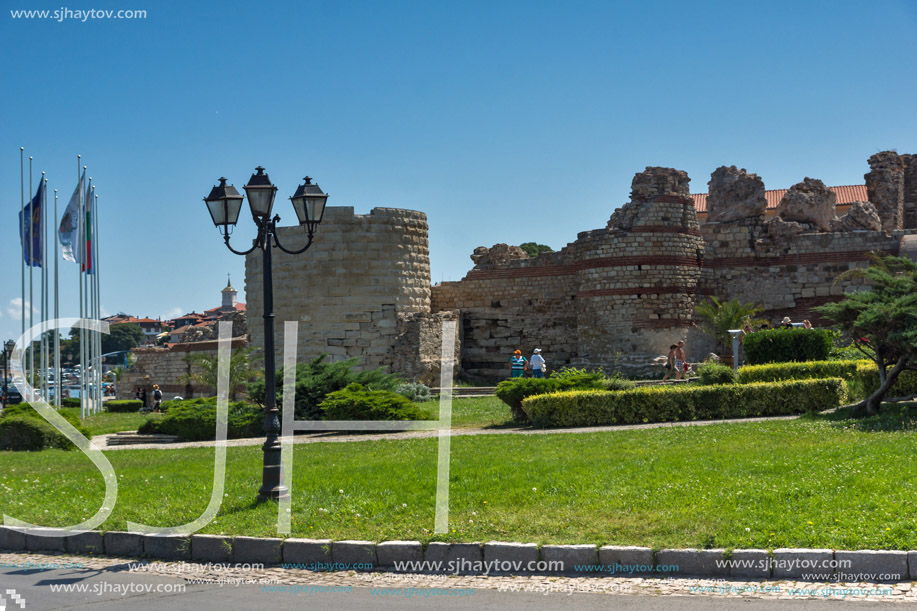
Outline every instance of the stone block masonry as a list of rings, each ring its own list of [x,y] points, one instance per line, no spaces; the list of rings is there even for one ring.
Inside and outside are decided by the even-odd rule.
[[[284,321],[298,321],[297,360],[304,363],[326,352],[333,361],[356,357],[360,368],[380,367],[429,384],[438,384],[443,321],[457,321],[456,361],[467,377],[491,380],[508,377],[508,358],[517,348],[527,355],[541,347],[550,371],[569,365],[642,376],[662,371],[650,363],[674,342],[687,340],[689,360],[701,360],[716,348],[695,319],[695,306],[712,296],[762,304],[765,318],[777,323],[783,316],[820,323],[813,308],[861,288],[860,279],[835,280],[846,270],[867,265],[869,252],[910,253],[917,233],[917,156],[885,152],[872,156],[865,178],[870,201],[856,206],[861,217],[836,219],[816,216],[820,181],[802,181],[793,192],[814,197],[787,197],[777,217],[766,219],[763,179],[743,169],[725,166],[713,172],[710,184],[711,222],[699,224],[685,171],[651,166],[633,176],[630,200],[613,213],[605,227],[583,232],[559,251],[530,258],[521,248],[504,244],[476,248],[471,256],[474,266],[462,280],[431,286],[427,218],[423,212],[378,207],[363,215],[348,207],[329,207],[310,250],[295,257],[274,249],[275,359],[282,361]],[[118,386],[123,398],[129,398],[137,385],[161,384],[168,396],[205,393],[210,389],[190,389],[179,379],[188,371],[178,347],[135,350],[136,364]],[[258,251],[245,258],[249,344],[263,349],[262,253]],[[305,242],[302,228],[280,228],[280,239],[294,249]],[[216,342],[196,342],[183,350],[216,350]]]
[[[687,174],[675,169],[650,167],[634,176],[630,201],[613,214],[606,228],[583,232],[562,250],[532,258],[505,244],[477,248],[471,258],[476,264],[463,280],[432,286],[432,311],[459,311],[462,330],[462,369],[467,374],[497,379],[508,376],[508,358],[516,348],[529,355],[534,347],[543,348],[548,364],[555,369],[565,365],[621,371],[634,376],[659,372],[649,362],[667,351],[668,345],[685,338],[690,360],[701,360],[716,347],[694,319],[694,306],[712,296],[762,304],[765,318],[776,322],[786,315],[798,323],[806,318],[821,323],[814,308],[862,287],[861,279],[835,280],[846,270],[867,265],[870,251],[898,254],[917,232],[917,156],[886,152],[870,157],[866,179],[871,207],[879,212],[883,230],[869,230],[846,224],[804,223],[778,218],[767,224],[761,210],[765,186],[758,176],[732,167],[714,171],[710,190],[725,222],[698,223],[689,195]],[[801,217],[790,200],[782,212],[789,219]]]
[[[284,321],[299,321],[297,359],[303,363],[326,352],[333,361],[357,357],[360,368],[410,369],[409,373],[422,377],[430,372],[429,359],[439,359],[440,347],[425,339],[430,333],[425,317],[430,317],[430,273],[426,215],[421,212],[388,208],[375,208],[368,214],[354,214],[353,207],[328,207],[312,247],[305,253],[295,256],[273,250],[273,277],[277,363],[282,362]],[[252,345],[264,346],[262,320],[263,306],[262,252],[256,251],[246,257],[246,297]],[[282,227],[279,232],[280,239],[292,248],[304,243],[303,229]],[[430,346],[433,354],[419,352],[422,346]],[[413,337],[414,342],[403,341],[405,337]]]
[[[167,401],[177,395],[187,399],[197,396],[213,396],[216,390],[187,383],[184,378],[190,371],[190,366],[185,359],[191,354],[205,354],[211,357],[216,357],[218,340],[174,344],[168,347],[140,347],[132,350],[134,362],[131,368],[123,373],[117,387],[117,399],[133,399],[137,387],[146,388],[148,404],[152,403],[152,385],[158,383]],[[233,337],[230,344],[233,350],[246,346],[247,336]]]

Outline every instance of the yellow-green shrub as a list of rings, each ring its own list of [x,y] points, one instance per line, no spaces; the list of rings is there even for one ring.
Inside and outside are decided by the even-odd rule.
[[[619,392],[597,391],[571,391],[532,396],[522,401],[522,408],[534,425],[542,428],[553,427],[588,426],[750,417],[795,414],[820,411],[838,406],[847,399],[846,383],[840,378],[745,384],[702,386],[654,386]]]

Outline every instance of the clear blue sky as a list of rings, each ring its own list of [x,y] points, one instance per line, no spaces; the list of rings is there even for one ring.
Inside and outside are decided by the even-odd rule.
[[[380,205],[421,210],[428,214],[433,281],[460,279],[471,266],[469,255],[476,246],[537,240],[559,249],[582,231],[604,226],[612,211],[627,200],[632,174],[651,164],[688,170],[695,192],[704,192],[711,170],[735,163],[761,175],[768,188],[785,188],[809,175],[832,185],[862,183],[868,155],[888,148],[917,153],[917,4],[911,0],[863,2],[430,2],[426,1],[176,2],[141,0],[55,2],[4,0],[0,23],[3,95],[0,101],[0,196],[3,217],[0,250],[6,272],[0,295],[0,340],[19,332],[6,304],[19,295],[19,146],[24,146],[66,201],[76,182],[76,154],[81,152],[100,194],[104,310],[156,317],[215,307],[229,271],[237,288],[243,286],[243,259],[226,252],[200,200],[222,174],[241,188],[256,165],[264,165],[279,188],[280,214],[293,221],[287,198],[307,172],[331,195],[330,205],[353,205],[359,213]],[[71,9],[144,9],[147,19],[67,21],[13,19],[8,10],[63,7]],[[63,315],[75,315],[76,265],[61,267]]]

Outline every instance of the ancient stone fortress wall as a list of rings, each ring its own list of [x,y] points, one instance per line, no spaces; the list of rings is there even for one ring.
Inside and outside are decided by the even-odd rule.
[[[185,359],[192,354],[204,354],[210,357],[216,357],[218,341],[205,341],[174,344],[168,347],[139,347],[132,350],[134,362],[131,368],[123,373],[117,387],[117,399],[133,399],[137,386],[147,389],[148,402],[152,401],[152,386],[157,383],[163,392],[165,399],[171,399],[175,396],[181,396],[186,399],[198,396],[213,396],[216,390],[186,383],[182,378],[190,373],[190,366]],[[247,336],[232,337],[231,346],[233,350],[243,347],[247,344]]]
[[[506,375],[508,357],[517,348],[529,353],[535,347],[544,348],[549,364],[601,367],[637,374],[649,372],[648,362],[681,338],[688,341],[690,358],[701,359],[715,347],[698,326],[693,307],[710,296],[760,303],[766,308],[764,316],[776,322],[786,314],[798,322],[807,317],[818,323],[813,308],[858,288],[859,280],[834,281],[844,270],[867,265],[871,250],[897,254],[917,236],[917,156],[884,152],[869,158],[870,172],[865,176],[870,202],[855,202],[844,216],[836,218],[835,195],[818,180],[807,178],[787,191],[774,218],[767,219],[763,180],[735,166],[718,168],[710,178],[708,198],[709,222],[699,226],[689,195],[687,174],[678,170],[650,167],[633,178],[631,201],[613,214],[606,229],[583,232],[561,251],[531,259],[520,249],[503,244],[474,250],[475,266],[462,281],[443,283],[432,288],[432,310],[459,310],[464,332],[462,363],[466,374],[497,377]]]
[[[277,249],[273,250],[273,278],[277,363],[282,363],[284,321],[299,321],[297,358],[301,363],[326,352],[334,361],[357,356],[363,368],[385,367],[392,369],[395,362],[415,364],[405,373],[421,376],[418,363],[431,363],[431,357],[419,353],[421,346],[430,346],[430,341],[419,341],[420,337],[429,338],[425,317],[430,318],[430,274],[427,217],[423,212],[388,208],[375,208],[368,214],[355,214],[353,207],[328,207],[311,248],[301,255],[289,255]],[[256,251],[246,257],[246,299],[252,345],[263,348],[263,297],[262,252]],[[306,242],[303,229],[297,228],[280,228],[279,237],[288,249],[298,248]],[[403,335],[418,338],[417,346],[404,341]]]
[[[606,229],[585,232],[561,251],[529,259],[522,249],[499,244],[492,249],[478,248],[472,258],[477,264],[462,281],[445,283],[433,287],[433,309],[460,310],[464,328],[463,369],[467,374],[489,377],[505,376],[509,355],[517,348],[528,354],[536,347],[544,348],[549,364],[555,368],[564,365],[629,369],[644,367],[647,353],[661,351],[678,338],[685,338],[692,320],[704,248],[684,172],[663,168],[648,168],[633,179],[631,202],[613,215]]]

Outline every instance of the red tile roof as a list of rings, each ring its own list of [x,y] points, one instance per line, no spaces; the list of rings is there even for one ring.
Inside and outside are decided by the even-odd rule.
[[[850,185],[848,186],[836,186],[828,188],[836,193],[837,197],[837,205],[847,205],[857,201],[868,201],[867,190],[865,185]],[[767,202],[767,209],[771,210],[776,208],[783,196],[787,193],[788,189],[779,189],[775,190],[766,190],[765,195]],[[691,195],[697,212],[702,213],[707,213],[707,193]]]

